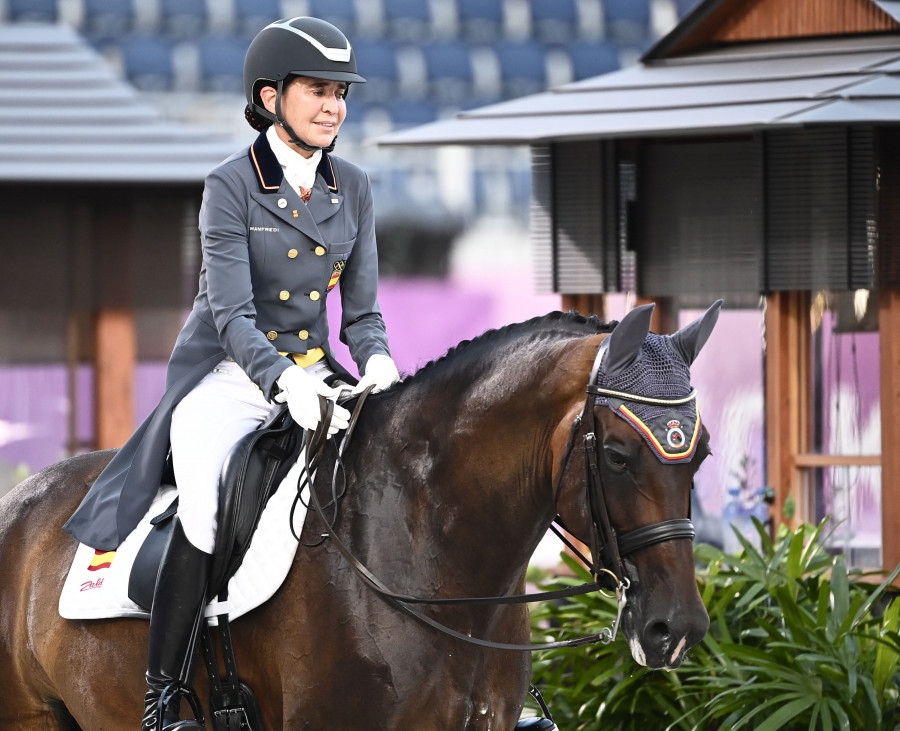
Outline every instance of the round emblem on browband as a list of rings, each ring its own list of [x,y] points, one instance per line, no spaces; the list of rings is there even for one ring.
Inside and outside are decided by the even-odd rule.
[[[666,423],[666,439],[669,446],[675,449],[680,449],[685,446],[686,438],[684,432],[681,427],[681,422],[675,418]]]

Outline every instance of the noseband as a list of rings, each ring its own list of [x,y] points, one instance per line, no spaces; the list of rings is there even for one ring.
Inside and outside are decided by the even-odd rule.
[[[599,430],[594,405],[596,396],[611,396],[624,401],[674,406],[682,405],[696,399],[696,390],[692,389],[687,396],[670,399],[656,398],[606,389],[597,386],[596,381],[602,359],[602,350],[598,349],[591,372],[583,411],[573,425],[566,454],[563,459],[565,465],[580,433],[585,457],[585,483],[592,520],[591,543],[592,562],[584,559],[598,583],[608,584],[613,574],[617,586],[628,582],[622,558],[654,544],[677,539],[695,539],[695,528],[689,517],[656,522],[618,535],[610,522],[606,497],[600,473],[600,444],[597,434]],[[564,468],[559,471],[559,480],[565,472]],[[556,522],[565,527],[558,516]]]

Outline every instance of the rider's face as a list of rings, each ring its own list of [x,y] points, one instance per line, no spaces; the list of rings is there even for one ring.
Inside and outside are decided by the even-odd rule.
[[[286,121],[301,140],[312,146],[321,147],[328,147],[335,137],[346,115],[346,106],[345,97],[347,86],[346,82],[330,81],[306,77],[294,77],[284,87],[282,97],[282,113]],[[261,99],[270,112],[275,113],[275,90],[269,86],[260,91]],[[277,132],[280,138],[288,144],[290,138],[287,132],[281,127],[277,125]],[[295,147],[303,156],[308,157],[313,153]]]

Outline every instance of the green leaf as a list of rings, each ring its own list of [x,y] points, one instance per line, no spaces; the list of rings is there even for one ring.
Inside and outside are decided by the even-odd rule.
[[[772,714],[767,717],[765,721],[756,727],[755,731],[775,731],[781,728],[809,708],[815,704],[814,698],[802,697],[789,702],[782,706]]]
[[[888,606],[883,615],[880,632],[882,636],[876,646],[873,673],[873,681],[877,702],[884,703],[885,690],[889,683],[895,678],[900,660],[900,646],[882,639],[891,632],[896,632],[900,623],[900,601],[894,600]]]

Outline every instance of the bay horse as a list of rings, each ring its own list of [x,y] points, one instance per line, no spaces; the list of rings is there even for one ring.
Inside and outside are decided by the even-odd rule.
[[[596,500],[612,534],[649,533],[649,539],[623,552],[619,567],[605,567],[630,584],[621,626],[636,660],[648,666],[674,668],[706,632],[709,620],[696,587],[691,535],[663,531],[667,523],[687,524],[692,477],[708,450],[708,433],[699,423],[696,450],[686,462],[661,463],[635,428],[585,390],[599,359],[640,365],[640,348],[649,335],[649,305],[630,312],[615,328],[573,313],[554,313],[489,332],[459,345],[391,389],[368,398],[342,458],[346,489],[333,530],[366,567],[395,592],[426,597],[496,596],[522,593],[530,556],[558,512],[571,534],[599,548]],[[512,729],[519,718],[529,685],[531,661],[529,653],[479,646],[439,632],[399,610],[365,585],[330,540],[315,548],[299,548],[285,583],[269,602],[232,622],[232,634],[241,677],[258,696],[266,729],[417,729]],[[136,619],[65,620],[57,612],[59,594],[77,545],[61,527],[113,454],[105,451],[72,457],[25,480],[0,502],[0,731],[62,730],[111,731],[136,728],[141,717],[147,647],[147,622]],[[530,632],[527,608],[520,604],[423,607],[422,613],[461,634],[501,643],[528,643]],[[696,323],[674,335],[689,364],[707,337],[713,306],[699,335]],[[301,538],[314,544],[325,527],[310,509]],[[596,459],[597,486],[588,479],[584,453]],[[579,440],[593,421],[597,446]],[[316,472],[326,477],[320,496],[331,494],[328,466]],[[206,680],[198,677],[197,692],[206,698]]]

